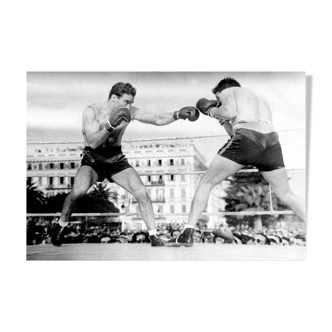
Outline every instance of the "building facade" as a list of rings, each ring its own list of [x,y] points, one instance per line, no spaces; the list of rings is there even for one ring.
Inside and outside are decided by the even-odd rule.
[[[157,224],[170,223],[183,223],[187,222],[190,206],[198,184],[201,177],[207,168],[205,159],[195,146],[193,140],[182,140],[151,141],[139,142],[124,142],[122,148],[129,162],[140,175],[150,197],[153,205]],[[67,144],[52,145],[47,146],[37,145],[28,146],[27,161],[27,176],[32,178],[34,182],[38,184],[38,189],[42,191],[48,196],[54,195],[58,193],[67,193],[71,190],[76,172],[79,167],[83,145]],[[145,224],[141,217],[137,201],[132,195],[122,188],[105,180],[112,191],[117,192],[118,196],[117,206],[121,213],[126,213],[121,218],[125,224],[125,228],[146,229]],[[212,190],[205,212],[210,213],[217,213],[223,210],[225,204],[222,199],[223,191],[220,184]],[[210,216],[202,216],[202,220],[207,222],[208,227],[213,227],[223,219],[219,216],[208,215]]]

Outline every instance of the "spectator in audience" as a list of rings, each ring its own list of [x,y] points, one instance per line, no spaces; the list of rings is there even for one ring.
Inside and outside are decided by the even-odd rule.
[[[241,240],[242,244],[253,244],[254,242],[254,238],[249,235],[245,233],[242,233],[241,236]]]
[[[253,244],[256,245],[270,245],[270,241],[268,237],[265,234],[261,233],[257,233],[255,236]]]
[[[149,243],[149,240],[147,235],[146,232],[141,231],[139,232],[134,233],[132,241],[132,243]]]
[[[181,232],[182,231],[178,228],[176,229],[174,229],[172,230],[170,236],[171,234],[171,238],[177,237]]]
[[[195,229],[194,236],[193,234],[194,239],[194,243],[201,243],[202,241],[202,234],[200,230]]]
[[[270,245],[280,245],[281,243],[281,238],[279,236],[275,235],[271,235],[269,236],[268,237],[269,241],[270,239]]]
[[[114,243],[117,242],[118,238],[119,240],[120,230],[117,228],[113,228],[112,230],[111,228],[110,235],[111,240],[110,243]]]
[[[202,236],[202,242],[205,243],[214,243],[214,235],[210,232],[204,232]]]
[[[119,242],[122,243],[129,243],[129,239],[127,235],[125,234],[127,233],[122,233],[124,232],[120,233],[119,238]]]
[[[215,229],[207,231],[205,226],[203,230],[196,229],[194,233],[194,242],[213,243],[224,244],[231,243],[235,244],[258,245],[282,245],[305,246],[306,242],[305,231],[301,229],[295,229],[291,231],[280,228],[272,228],[268,229],[265,225],[256,235],[252,228],[246,222],[235,226],[228,227],[226,222],[218,224]],[[91,226],[83,231],[81,224],[72,223],[67,228],[67,232],[64,237],[66,243],[149,243],[149,238],[146,231],[138,231],[136,232],[128,230],[121,233],[119,229],[105,224],[102,226]],[[35,218],[28,217],[26,222],[27,236],[26,240],[28,245],[49,244],[51,233],[51,225],[56,224],[56,219]],[[177,236],[180,232],[183,225],[177,222],[165,223],[159,226],[159,235],[166,241]]]

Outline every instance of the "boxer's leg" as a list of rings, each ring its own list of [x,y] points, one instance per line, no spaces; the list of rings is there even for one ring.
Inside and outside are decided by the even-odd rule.
[[[304,222],[305,220],[305,203],[303,199],[298,196],[294,194],[289,185],[286,169],[285,168],[281,168],[276,170],[265,172],[261,172],[262,176],[268,181],[271,186],[272,191],[278,196],[280,200],[290,207]]]
[[[71,215],[75,208],[78,201],[98,179],[97,173],[89,166],[83,166],[78,169],[76,174],[73,187],[71,191],[64,201],[61,217],[59,223],[55,227],[52,233],[51,242],[54,245],[59,246],[63,243],[64,231],[65,227],[68,223]]]
[[[165,244],[165,246],[177,247],[180,246],[192,246],[194,241],[193,240],[194,228],[201,214],[204,210],[207,204],[211,190],[214,187],[229,176],[235,173],[244,166],[219,155],[216,155],[209,168],[200,181],[194,196],[191,206],[188,222],[180,235],[176,238],[172,239]]]
[[[75,208],[78,201],[81,197],[85,195],[89,188],[96,183],[98,179],[98,175],[91,167],[87,166],[83,166],[78,169],[75,178],[73,187],[71,191],[64,201],[61,217],[61,222],[68,222],[71,215]]]
[[[112,176],[112,180],[132,194],[137,200],[140,211],[143,219],[148,229],[152,246],[158,246],[163,245],[163,241],[158,238],[156,229],[155,220],[152,204],[150,198],[147,193],[146,189],[141,179],[138,174],[134,168],[128,168]]]
[[[222,181],[242,168],[243,166],[231,160],[218,155],[216,155],[209,168],[200,181],[192,202],[188,222],[189,225],[195,226],[197,222],[199,217],[204,210],[207,204],[211,190],[218,184]]]

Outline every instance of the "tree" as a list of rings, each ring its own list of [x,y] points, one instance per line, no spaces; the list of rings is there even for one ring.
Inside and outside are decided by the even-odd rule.
[[[225,197],[226,205],[225,210],[234,212],[243,211],[266,211],[270,210],[270,192],[268,183],[259,172],[239,172],[227,179],[228,185],[226,189],[226,199]],[[267,215],[257,215],[255,216],[245,216],[246,221],[248,221],[251,226],[258,230],[262,228],[263,224],[276,221],[276,217]],[[272,204],[274,210],[283,210],[288,209],[276,196],[273,192],[272,195]],[[230,225],[236,225],[239,219],[238,217],[226,216],[227,223]],[[247,167],[244,169],[254,169],[251,167]],[[244,217],[240,217],[242,220]]]
[[[117,203],[118,199],[118,193],[114,191],[111,191],[108,187],[107,189],[107,185],[103,183],[96,183],[92,188],[92,192],[94,192],[94,194],[102,198],[113,201],[115,203]]]
[[[78,204],[75,212],[80,213],[109,213],[113,212],[118,213],[119,209],[115,207],[115,205],[109,199],[117,200],[117,193],[113,192],[109,189],[108,189],[106,185],[102,183],[98,183],[93,186],[91,191],[82,197]]]
[[[46,200],[44,195],[38,188],[37,184],[36,184],[32,182],[32,178],[28,177],[27,179],[26,188],[27,208],[27,213],[37,213],[42,211],[44,202]]]
[[[56,213],[61,211],[64,203],[64,201],[68,194],[66,193],[61,193],[47,198],[44,204],[43,211],[46,213]]]

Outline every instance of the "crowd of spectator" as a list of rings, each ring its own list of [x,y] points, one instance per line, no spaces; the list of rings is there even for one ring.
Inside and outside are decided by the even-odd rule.
[[[254,229],[244,222],[234,227],[230,227],[226,224],[222,224],[214,229],[208,229],[205,225],[197,228],[194,234],[194,243],[228,244],[267,245],[277,245],[306,246],[306,237],[304,229],[296,229],[291,231],[284,229],[278,229],[263,227],[258,231]],[[107,223],[101,226],[95,226],[85,227],[81,222],[70,223],[66,230],[64,237],[64,243],[149,243],[150,241],[147,231],[143,230],[128,230],[122,231],[118,228],[116,228]],[[50,244],[53,227],[57,220],[46,220],[43,218],[27,218],[27,245]],[[158,225],[158,231],[161,238],[166,241],[178,235],[183,228],[184,224],[180,223],[170,223]]]
[[[236,226],[228,227],[228,225],[223,224],[214,229],[207,229],[206,226],[196,228],[194,235],[194,243],[232,244],[274,245],[297,245],[306,246],[306,235],[303,229],[290,231],[285,229],[279,229],[263,227],[258,232],[244,222]],[[86,226],[78,221],[77,223],[70,223],[66,230],[64,237],[64,243],[150,243],[150,239],[147,231],[141,230],[126,230],[122,231],[109,224],[105,224],[101,226]],[[34,220],[28,218],[25,223],[25,245],[50,244],[51,240],[52,232],[57,220],[48,221],[41,218]],[[158,226],[159,235],[162,239],[167,241],[178,236],[183,228],[184,224],[178,223],[171,223]]]

